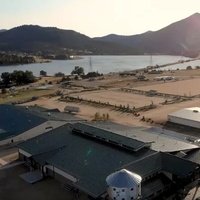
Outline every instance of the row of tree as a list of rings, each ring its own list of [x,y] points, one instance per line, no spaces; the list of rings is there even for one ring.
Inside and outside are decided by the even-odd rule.
[[[5,72],[1,74],[1,85],[3,85],[5,87],[9,87],[11,85],[22,85],[34,82],[35,80],[35,78],[32,72],[30,71],[18,71],[16,70],[11,73],[7,72]]]
[[[78,75],[82,77],[83,78],[93,78],[101,76],[102,76],[104,75],[97,72],[96,72],[92,71],[94,72],[89,72],[86,74],[85,75],[84,68],[83,67],[75,66],[76,67],[72,70],[71,75]]]
[[[33,56],[21,55],[14,54],[0,53],[0,65],[9,65],[20,64],[24,64],[35,63],[36,62],[34,57]]]
[[[86,74],[85,75],[84,69],[83,67],[75,66],[76,67],[72,70],[71,75],[79,76],[84,79],[91,78],[100,77],[98,76],[102,76],[104,75],[97,72],[89,72]],[[56,77],[65,77],[65,74],[62,72],[58,72],[53,75]],[[47,76],[47,72],[43,70],[40,71],[40,76]]]
[[[26,72],[19,70],[21,71],[19,71],[16,70],[11,73],[7,72],[2,73],[1,75],[0,86],[3,87],[8,87],[14,85],[22,85],[34,82],[35,80],[35,78],[32,72],[30,71],[24,71]],[[97,72],[89,72],[89,73],[85,75],[84,70],[82,67],[76,66],[72,72],[70,73],[73,75],[77,75],[82,77],[83,78],[88,78],[101,76],[104,74],[100,74]],[[59,72],[54,75],[57,77],[65,77],[65,74],[61,72]],[[41,70],[40,73],[40,75],[45,76],[48,74],[45,71]]]

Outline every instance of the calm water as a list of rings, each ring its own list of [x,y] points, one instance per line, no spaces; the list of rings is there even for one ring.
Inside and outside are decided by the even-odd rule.
[[[150,56],[86,56],[82,56],[82,59],[76,60],[55,60],[50,63],[43,63],[23,65],[11,66],[0,66],[0,74],[3,72],[11,72],[14,70],[24,70],[22,71],[28,70],[33,71],[34,75],[38,76],[41,69],[42,70],[47,71],[48,75],[53,75],[57,72],[62,72],[69,75],[75,66],[79,66],[83,67],[86,73],[90,71],[90,57],[91,57],[92,66],[92,70],[102,73],[117,72],[127,70],[140,69],[152,64],[154,65],[159,64],[157,65],[175,62],[181,59],[180,56],[169,56],[152,56],[152,62]],[[172,69],[180,68],[184,68],[189,65],[193,66],[200,65],[200,60],[188,63],[185,63],[173,66],[166,67]]]

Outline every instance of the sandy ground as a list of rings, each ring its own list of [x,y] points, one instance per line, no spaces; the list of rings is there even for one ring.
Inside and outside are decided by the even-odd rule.
[[[52,83],[56,83],[56,82],[61,80],[63,78],[59,77],[48,76],[46,77],[40,77],[42,78],[38,80],[37,83],[41,84],[45,84],[51,81]]]
[[[1,158],[0,159],[0,166],[3,166],[7,164],[8,162]]]
[[[167,121],[167,115],[171,113],[179,110],[184,108],[191,107],[199,107],[200,105],[200,99],[193,99],[195,100],[187,101],[183,102],[174,104],[161,106],[156,108],[157,109],[150,110],[143,113],[142,113],[145,117],[153,119],[154,121],[158,123],[162,123]]]
[[[9,163],[18,159],[18,152],[17,152],[10,154],[3,157],[1,159],[8,163]]]
[[[0,149],[0,167],[1,167],[14,161],[18,159],[18,149],[15,147],[7,147],[9,148],[5,147],[6,148],[2,147]]]
[[[47,108],[57,108],[61,111],[64,111],[65,106],[69,105],[72,106],[77,106],[80,108],[80,112],[76,115],[79,117],[89,120],[93,120],[94,118],[95,113],[98,112],[101,114],[105,114],[109,113],[110,117],[110,120],[115,121],[115,122],[127,125],[146,126],[150,126],[150,124],[149,123],[141,122],[140,120],[142,116],[145,116],[145,118],[150,118],[156,123],[163,123],[167,121],[167,115],[171,113],[183,108],[190,107],[196,107],[200,106],[200,100],[196,99],[179,103],[167,105],[158,105],[158,107],[154,109],[145,112],[141,112],[140,114],[141,116],[137,118],[138,117],[135,117],[131,114],[115,111],[105,107],[96,107],[89,104],[79,103],[63,102],[59,101],[57,97],[51,98],[47,98],[43,97],[35,101],[24,104],[25,105],[35,105],[41,106]],[[141,103],[143,103],[143,100],[141,100]],[[144,96],[139,95],[142,97]]]
[[[38,100],[22,104],[23,105],[36,105],[47,108],[51,109],[54,108],[58,108],[60,111],[64,111],[64,109],[66,105],[66,103],[64,102],[59,101],[58,98],[60,97],[56,97],[50,98],[42,97],[38,99]]]
[[[127,106],[128,103],[130,107],[141,107],[146,105],[150,105],[153,101],[154,104],[160,104],[160,103],[165,101],[165,99],[164,98],[154,97],[149,97],[135,94],[122,92],[118,91],[106,90],[100,90],[98,91],[90,92],[78,93],[74,95],[69,95],[71,96],[78,97],[78,96],[84,99],[91,100],[99,101],[104,102],[108,102],[113,105],[123,105]]]
[[[191,96],[200,94],[200,78],[193,78],[195,79],[186,80],[171,82],[164,83],[162,82],[158,84],[146,86],[138,87],[136,89],[147,91],[152,90],[156,90],[162,93],[166,93],[170,94],[181,95]]]
[[[50,98],[42,97],[36,101],[30,102],[29,101],[28,105],[32,105],[36,104],[48,108],[58,108],[62,111],[64,111],[65,106],[69,105],[73,106],[77,106],[81,109],[77,116],[85,119],[90,120],[94,119],[95,112],[99,112],[101,114],[105,114],[109,113],[110,119],[116,122],[127,125],[146,126],[156,125],[140,121],[143,115],[146,118],[150,118],[157,124],[161,123],[166,122],[168,114],[183,108],[190,107],[200,107],[200,99],[194,99],[190,101],[179,103],[167,105],[160,105],[161,101],[162,102],[166,100],[164,98],[156,97],[151,97],[118,91],[116,85],[119,86],[118,84],[121,83],[121,86],[130,83],[131,88],[133,83],[135,88],[145,90],[156,90],[160,92],[172,94],[185,95],[195,95],[200,94],[200,78],[197,77],[200,75],[200,70],[180,70],[172,73],[172,76],[180,76],[179,81],[168,82],[164,83],[162,82],[152,81],[154,76],[162,76],[159,74],[149,74],[150,81],[146,82],[131,82],[135,77],[131,77],[123,78],[116,75],[112,77],[106,77],[105,80],[97,81],[103,83],[108,83],[111,89],[86,92],[74,93],[69,95],[77,96],[81,97],[85,99],[90,99],[103,102],[109,102],[112,104],[121,105],[119,104],[125,105],[129,104],[130,107],[139,107],[151,104],[152,102],[157,105],[157,108],[155,109],[140,113],[140,117],[135,117],[131,114],[124,113],[112,110],[108,108],[100,106],[95,106],[90,104],[80,103],[62,102],[58,101],[58,97],[54,98]],[[172,72],[165,72],[164,76]],[[93,81],[89,84],[96,84]],[[77,82],[81,84],[82,80]]]
[[[196,200],[196,198],[200,198],[200,188],[198,188],[197,193],[196,190],[196,188],[193,188],[189,193],[185,199],[186,200],[194,200],[192,199]],[[195,191],[196,193],[195,195]]]
[[[197,70],[179,70],[169,71],[167,70],[160,74],[149,74],[145,73],[145,75],[149,81],[140,81],[134,76],[120,76],[116,73],[115,73],[111,75],[104,75],[105,80],[97,80],[93,81],[83,80],[76,81],[72,84],[75,85],[89,87],[98,87],[100,86],[108,88],[116,88],[130,86],[130,87],[147,86],[151,85],[158,84],[158,81],[155,81],[154,78],[160,76],[173,76],[177,78],[178,80],[182,80],[195,78],[199,78],[200,76],[200,71],[199,69]]]
[[[145,123],[140,121],[140,118],[135,117],[131,114],[116,111],[103,107],[96,107],[89,105],[81,103],[62,102],[56,99],[59,99],[57,98],[44,98],[44,97],[35,101],[24,104],[22,105],[36,105],[41,106],[47,108],[57,108],[61,111],[64,111],[65,106],[69,105],[71,106],[75,106],[80,108],[80,112],[76,115],[79,117],[88,120],[93,120],[94,118],[95,113],[99,112],[101,115],[104,114],[109,114],[110,120],[114,121],[115,122],[127,125],[131,125],[144,126],[149,127],[149,125]]]

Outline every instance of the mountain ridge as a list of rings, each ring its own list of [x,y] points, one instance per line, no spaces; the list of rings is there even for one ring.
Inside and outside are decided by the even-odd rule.
[[[192,57],[200,53],[200,13],[194,13],[194,14],[186,18],[173,23],[157,31],[148,31],[141,34],[131,35],[127,36],[123,35],[111,34],[101,37],[92,38],[73,30],[67,30],[54,27],[43,27],[36,25],[24,25],[12,28],[13,29],[0,31],[0,51],[12,51],[33,52],[37,52],[39,51],[52,53],[57,52],[66,52],[66,48],[69,53],[72,50],[80,54],[117,54],[115,55],[152,54],[188,55]]]
[[[20,25],[22,26],[15,27],[11,29],[4,32],[0,32],[0,50],[7,51],[22,51],[29,52],[44,51],[53,52],[58,51],[62,51],[65,49],[83,50],[82,51],[86,50],[94,52],[98,54],[102,54],[105,52],[110,54],[113,50],[116,54],[120,54],[124,51],[129,52],[129,48],[122,46],[124,45],[119,45],[110,43],[106,43],[102,41],[96,41],[89,37],[85,35],[72,30],[59,29],[55,27],[43,27],[36,25]]]
[[[94,39],[102,41],[110,42],[114,42],[122,45],[123,44],[139,50],[143,53],[147,53],[151,54],[153,53],[168,54],[195,54],[200,51],[200,13],[196,13],[186,18],[173,23],[157,31],[148,31],[144,33],[140,34],[127,36],[117,35],[112,34],[102,37],[94,38]]]

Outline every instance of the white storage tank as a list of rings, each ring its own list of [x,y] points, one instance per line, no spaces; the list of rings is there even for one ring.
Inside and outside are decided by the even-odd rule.
[[[110,199],[115,200],[135,200],[140,199],[141,195],[141,184],[142,178],[138,175],[125,169],[122,169],[122,170],[115,172],[110,175],[106,178],[106,180],[108,187],[108,194]]]

